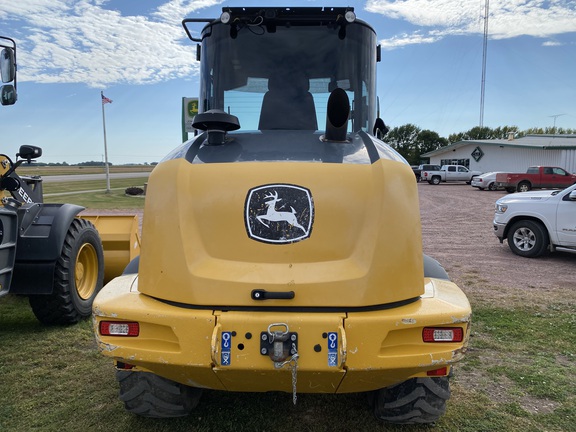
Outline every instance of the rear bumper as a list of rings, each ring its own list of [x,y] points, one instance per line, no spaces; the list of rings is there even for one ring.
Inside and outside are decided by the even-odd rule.
[[[426,294],[416,302],[392,309],[367,312],[303,312],[253,311],[249,312],[190,309],[166,304],[137,292],[137,275],[127,275],[115,279],[100,292],[94,304],[94,326],[99,348],[102,353],[118,362],[134,365],[136,369],[149,371],[181,383],[195,387],[234,391],[292,391],[292,376],[290,366],[277,367],[268,355],[262,354],[262,336],[273,323],[283,323],[296,335],[298,357],[297,368],[297,391],[303,393],[343,393],[375,390],[413,377],[426,376],[426,372],[450,366],[461,359],[468,343],[471,310],[467,299],[457,286],[448,281],[427,279]],[[422,329],[427,326],[462,327],[465,339],[458,343],[426,343],[422,341]],[[99,322],[106,321],[137,321],[140,326],[140,334],[136,337],[102,336],[99,331]]]

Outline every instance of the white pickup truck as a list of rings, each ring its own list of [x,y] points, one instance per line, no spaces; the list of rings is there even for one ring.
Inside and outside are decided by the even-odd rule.
[[[507,238],[509,248],[516,254],[525,257],[537,257],[549,251],[560,250],[576,253],[576,184],[562,190],[530,192],[511,194],[499,199],[495,202],[494,231],[500,242]]]
[[[468,184],[470,184],[473,177],[481,175],[482,173],[478,171],[471,171],[463,165],[443,165],[439,171],[421,171],[421,180],[428,181],[429,184],[437,185],[443,182],[460,181],[464,181]]]

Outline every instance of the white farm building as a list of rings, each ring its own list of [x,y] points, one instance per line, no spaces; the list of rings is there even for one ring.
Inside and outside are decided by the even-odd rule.
[[[515,139],[511,138],[507,139],[472,140],[460,141],[425,154],[420,155],[424,158],[429,158],[431,164],[443,165],[448,164],[461,164],[472,170],[484,172],[495,171],[518,172],[525,172],[528,167],[539,165],[560,167],[571,173],[576,173],[576,135],[528,135],[521,138]]]

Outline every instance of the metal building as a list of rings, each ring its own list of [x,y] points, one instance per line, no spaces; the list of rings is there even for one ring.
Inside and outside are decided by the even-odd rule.
[[[528,167],[537,165],[556,166],[560,167],[571,173],[576,173],[576,135],[529,135],[515,140],[512,135],[507,139],[472,140],[460,141],[422,155],[423,158],[429,158],[431,164],[461,164],[473,170],[485,172],[494,171],[519,172],[525,172]]]

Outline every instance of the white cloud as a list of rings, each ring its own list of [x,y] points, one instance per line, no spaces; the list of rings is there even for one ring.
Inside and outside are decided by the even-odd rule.
[[[394,19],[403,20],[421,28],[411,35],[397,35],[387,40],[382,41],[383,46],[389,49],[413,43],[429,43],[453,34],[483,34],[484,28],[485,0],[470,1],[454,0],[367,0],[366,10]],[[489,10],[489,37],[495,39],[504,39],[525,35],[544,38],[576,31],[576,3],[572,0],[502,0],[490,2]],[[427,37],[423,36],[425,29],[430,29]]]
[[[21,32],[15,37],[19,44],[19,80],[49,83],[84,83],[91,87],[104,88],[112,84],[143,84],[159,82],[174,78],[188,77],[199,72],[192,42],[188,42],[180,23],[184,17],[200,9],[218,4],[222,0],[175,0],[167,1],[152,12],[151,16],[123,16],[117,11],[105,9],[105,1],[99,0],[20,0],[1,6],[0,19],[21,24]]]

